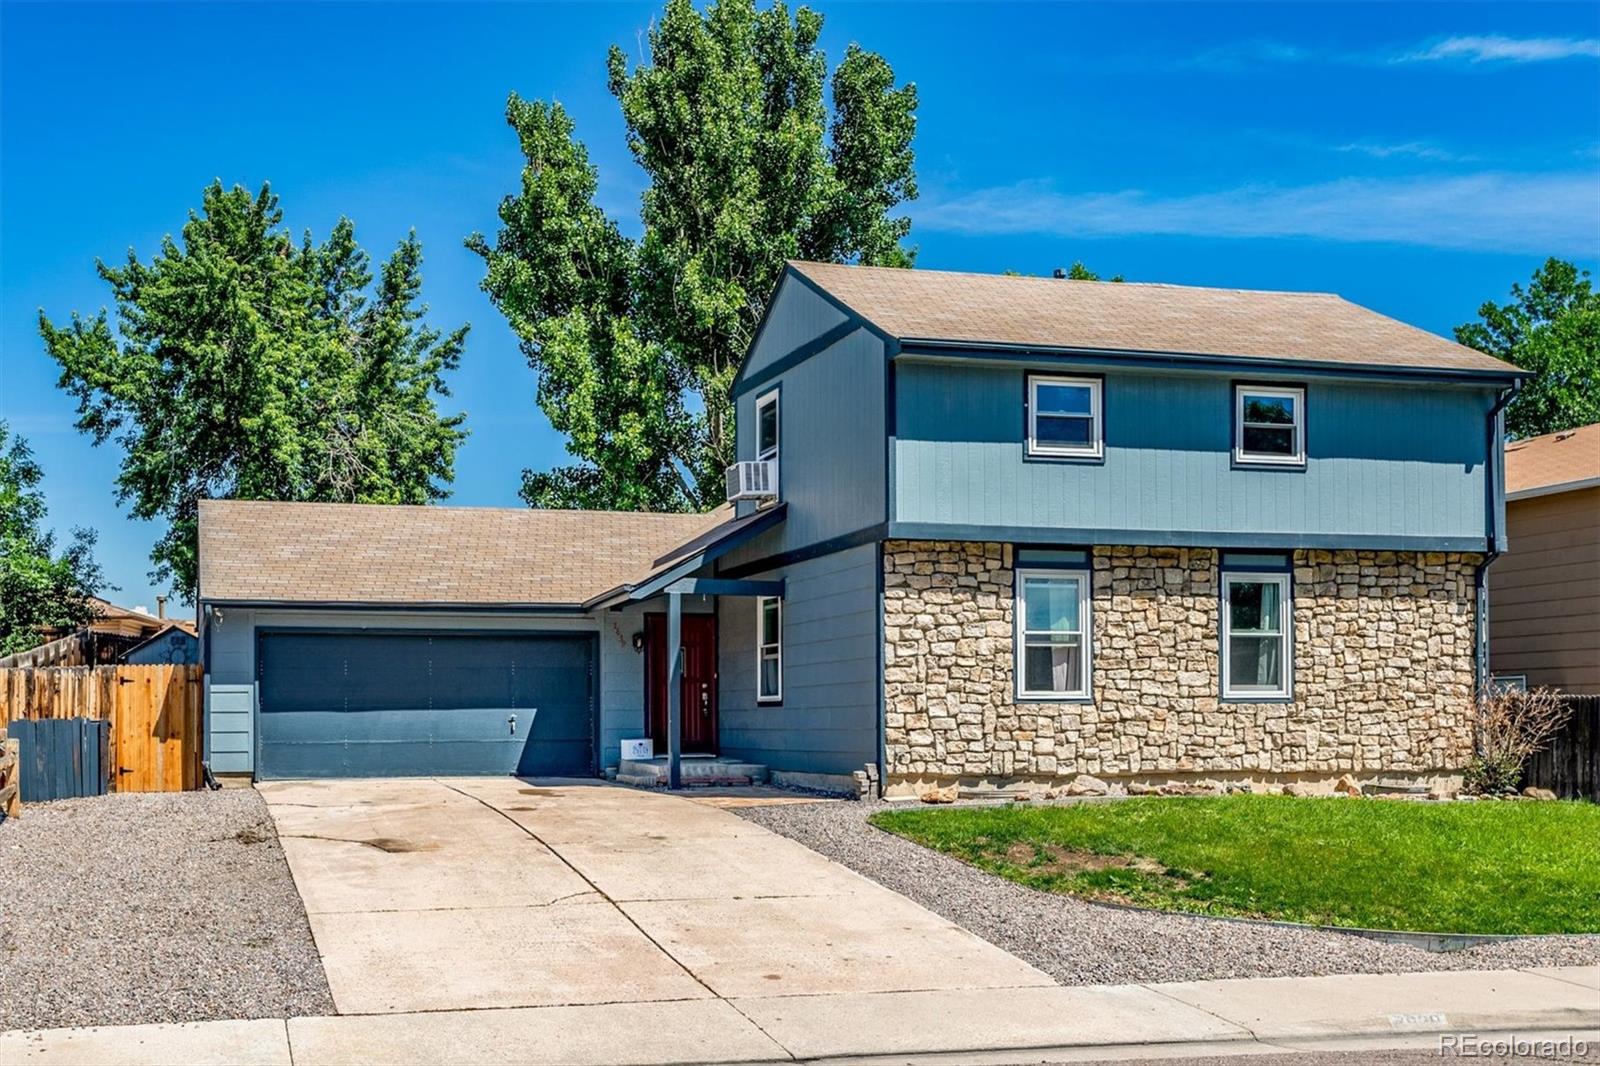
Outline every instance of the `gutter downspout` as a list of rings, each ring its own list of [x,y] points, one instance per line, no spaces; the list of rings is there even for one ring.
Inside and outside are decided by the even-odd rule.
[[[1508,388],[1501,391],[1486,420],[1486,499],[1487,535],[1485,556],[1475,570],[1476,625],[1475,644],[1476,686],[1479,697],[1487,694],[1490,676],[1489,639],[1488,568],[1499,556],[1498,542],[1502,533],[1498,520],[1502,488],[1500,478],[1503,467],[1503,445],[1500,421],[1503,411],[1520,391],[1523,381],[1519,378]]]

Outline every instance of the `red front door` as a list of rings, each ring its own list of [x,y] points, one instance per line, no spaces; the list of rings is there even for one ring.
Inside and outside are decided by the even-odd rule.
[[[707,614],[683,614],[681,639],[684,655],[682,686],[682,752],[715,754],[717,749],[717,657],[715,616]],[[665,613],[648,613],[645,618],[646,715],[647,735],[654,740],[656,755],[667,754],[668,674],[667,639],[667,619]]]

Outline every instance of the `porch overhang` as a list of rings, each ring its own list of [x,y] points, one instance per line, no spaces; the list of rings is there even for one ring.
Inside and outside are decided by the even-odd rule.
[[[786,504],[781,503],[726,522],[677,549],[670,555],[656,561],[656,568],[639,582],[621,586],[591,600],[583,606],[588,610],[608,609],[617,610],[661,595],[672,584],[690,578],[722,556],[783,521],[786,514]]]
[[[741,580],[710,578],[684,578],[673,583],[662,590],[671,595],[741,596],[748,597],[783,597],[785,584],[784,579],[772,580]]]

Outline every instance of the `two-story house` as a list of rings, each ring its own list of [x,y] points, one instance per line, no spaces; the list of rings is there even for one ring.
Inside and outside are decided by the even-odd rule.
[[[1470,758],[1474,696],[1484,679],[1484,567],[1503,543],[1500,411],[1522,373],[1507,364],[1328,295],[1104,283],[790,263],[734,384],[740,462],[728,472],[732,507],[701,516],[214,502],[201,508],[201,620],[206,636],[212,769],[269,776],[462,773],[667,774],[660,765],[622,757],[623,742],[643,737],[681,756],[685,777],[773,776],[810,785],[873,778],[902,793],[932,782],[1063,782],[1083,772],[1120,782],[1453,778]]]

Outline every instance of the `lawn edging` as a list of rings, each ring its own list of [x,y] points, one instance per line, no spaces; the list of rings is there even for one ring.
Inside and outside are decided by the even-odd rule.
[[[1493,943],[1565,939],[1575,936],[1600,936],[1600,934],[1543,933],[1511,934],[1433,932],[1414,930],[1390,930],[1361,927],[1305,923],[1276,919],[1257,919],[1183,910],[1156,908],[1096,899],[1074,894],[1062,894],[1087,905],[1147,914],[1178,915],[1203,920],[1244,925],[1342,934],[1408,946],[1435,953],[1447,953]],[[1001,876],[969,863],[966,864],[993,877]],[[1048,894],[1047,890],[1018,884],[1032,891]]]

